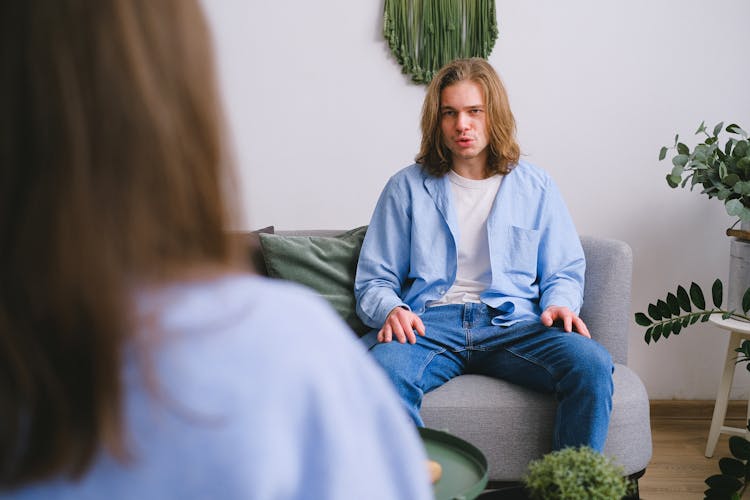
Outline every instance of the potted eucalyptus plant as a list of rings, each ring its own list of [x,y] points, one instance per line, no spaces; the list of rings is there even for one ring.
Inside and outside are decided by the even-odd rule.
[[[730,243],[730,263],[728,287],[729,309],[739,309],[740,303],[739,294],[750,285],[750,143],[747,132],[735,123],[724,127],[723,121],[714,126],[710,132],[703,121],[695,133],[706,137],[692,149],[680,141],[679,134],[675,136],[674,144],[670,147],[662,147],[659,154],[660,161],[665,159],[671,149],[675,154],[671,157],[672,169],[666,176],[667,183],[673,188],[690,186],[691,191],[698,185],[702,188],[701,193],[724,202],[727,214],[738,218],[734,225],[727,230],[727,236],[733,236]],[[739,221],[741,229],[733,229]],[[722,137],[725,133],[727,137],[722,144]]]
[[[696,132],[696,135],[705,135],[705,139],[695,146],[693,150],[679,140],[679,133],[675,138],[673,146],[660,148],[659,161],[664,160],[671,149],[677,153],[672,157],[673,168],[666,178],[667,182],[672,188],[685,187],[689,182],[691,191],[699,184],[702,188],[701,194],[723,201],[728,215],[737,217],[739,221],[750,223],[750,144],[747,133],[738,124],[731,124],[724,128],[723,122],[716,125],[711,134],[703,121]],[[730,136],[722,146],[720,139],[722,129]]]

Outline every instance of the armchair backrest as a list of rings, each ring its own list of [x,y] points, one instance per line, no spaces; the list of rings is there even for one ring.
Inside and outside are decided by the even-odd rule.
[[[628,336],[631,313],[632,251],[628,244],[622,241],[594,236],[582,236],[581,241],[586,258],[584,301],[581,311],[581,315],[595,339],[607,348],[616,363],[626,364],[628,355]],[[276,234],[287,235],[332,236],[342,233],[342,230],[295,230],[293,231],[276,231]]]

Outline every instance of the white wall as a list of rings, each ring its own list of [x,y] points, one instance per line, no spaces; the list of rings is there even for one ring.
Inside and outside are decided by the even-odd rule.
[[[723,231],[732,223],[719,202],[693,192],[669,189],[664,179],[670,164],[657,161],[659,147],[670,144],[677,131],[693,145],[693,133],[702,119],[711,125],[725,119],[750,128],[750,66],[745,53],[750,45],[750,3],[745,0],[616,0],[497,0],[500,35],[490,59],[506,83],[518,123],[520,144],[528,159],[549,171],[562,189],[580,233],[619,238],[629,243],[634,251],[633,312],[693,279],[708,288],[715,277],[727,277],[729,243]],[[216,39],[222,87],[240,174],[247,229],[273,224],[278,228],[348,228],[367,223],[379,192],[389,176],[412,161],[419,142],[418,120],[424,88],[409,83],[389,53],[381,35],[383,3],[345,0],[308,1],[204,0]],[[641,327],[631,326],[630,365],[641,375],[652,398],[709,399],[715,394],[728,335],[705,325],[696,325],[677,337],[646,347]],[[747,397],[750,379],[740,367],[733,397]]]

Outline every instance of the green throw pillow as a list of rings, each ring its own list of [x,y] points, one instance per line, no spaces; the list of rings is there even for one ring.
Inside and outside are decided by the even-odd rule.
[[[360,250],[367,228],[363,226],[339,235],[330,237],[316,236],[287,236],[275,234],[259,234],[263,255],[269,276],[292,281],[311,287],[327,300],[350,327],[360,336],[370,330],[358,317],[355,310],[356,305],[353,292],[356,269]]]

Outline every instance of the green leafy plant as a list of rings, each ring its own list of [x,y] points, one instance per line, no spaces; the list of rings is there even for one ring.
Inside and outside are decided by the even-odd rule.
[[[689,293],[683,286],[678,286],[676,293],[668,293],[665,299],[660,299],[648,305],[648,313],[639,312],[635,313],[635,321],[638,325],[647,328],[644,339],[647,343],[678,334],[685,328],[699,321],[705,322],[713,315],[720,314],[723,319],[733,318],[742,321],[750,321],[747,315],[750,308],[750,287],[745,291],[741,303],[742,313],[732,310],[722,309],[723,295],[723,283],[717,278],[711,287],[711,298],[714,307],[707,309],[705,295],[700,286],[693,282],[690,286]],[[730,451],[734,458],[725,457],[719,460],[720,474],[713,475],[704,480],[709,487],[705,492],[705,498],[712,500],[737,500],[741,498],[750,483],[750,442],[741,436],[731,436],[729,440]],[[746,340],[735,350],[739,355],[736,363],[746,363],[746,369],[750,372],[750,340]],[[750,430],[750,421],[747,429]]]
[[[524,481],[531,498],[536,499],[582,500],[587,499],[621,499],[631,493],[632,484],[624,475],[624,470],[612,463],[610,459],[586,446],[578,448],[567,448],[550,453],[541,458],[530,463]]]
[[[687,145],[679,141],[679,134],[675,136],[674,145],[670,147],[662,147],[659,154],[659,161],[664,160],[671,149],[677,153],[672,158],[673,169],[666,177],[667,182],[671,188],[684,187],[689,183],[692,191],[698,184],[703,188],[701,192],[711,198],[715,197],[724,202],[727,213],[744,222],[750,221],[750,144],[747,133],[738,124],[731,124],[724,128],[723,121],[714,127],[710,134],[704,122],[699,127],[695,135],[704,134],[707,138],[691,150]],[[722,130],[731,136],[722,146],[719,137]]]
[[[729,441],[730,451],[734,458],[725,457],[719,460],[720,474],[712,475],[704,481],[710,487],[705,492],[705,499],[716,500],[739,500],[747,489],[750,479],[750,442],[741,436],[730,436]],[[750,351],[750,341],[745,341],[743,347]],[[748,430],[750,430],[750,422],[748,422]],[[742,347],[736,350],[741,351]]]
[[[742,312],[731,310],[722,309],[723,295],[723,282],[719,279],[715,279],[711,289],[711,297],[714,307],[707,309],[705,296],[701,287],[694,282],[689,286],[689,292],[680,284],[675,293],[669,292],[665,299],[660,299],[648,305],[647,313],[635,312],[635,321],[638,325],[647,328],[644,339],[646,343],[656,342],[661,338],[667,338],[671,335],[678,335],[685,328],[698,322],[707,322],[712,315],[720,314],[723,319],[732,318],[750,322],[750,317],[746,316],[750,308],[750,288],[744,293],[741,306]]]

